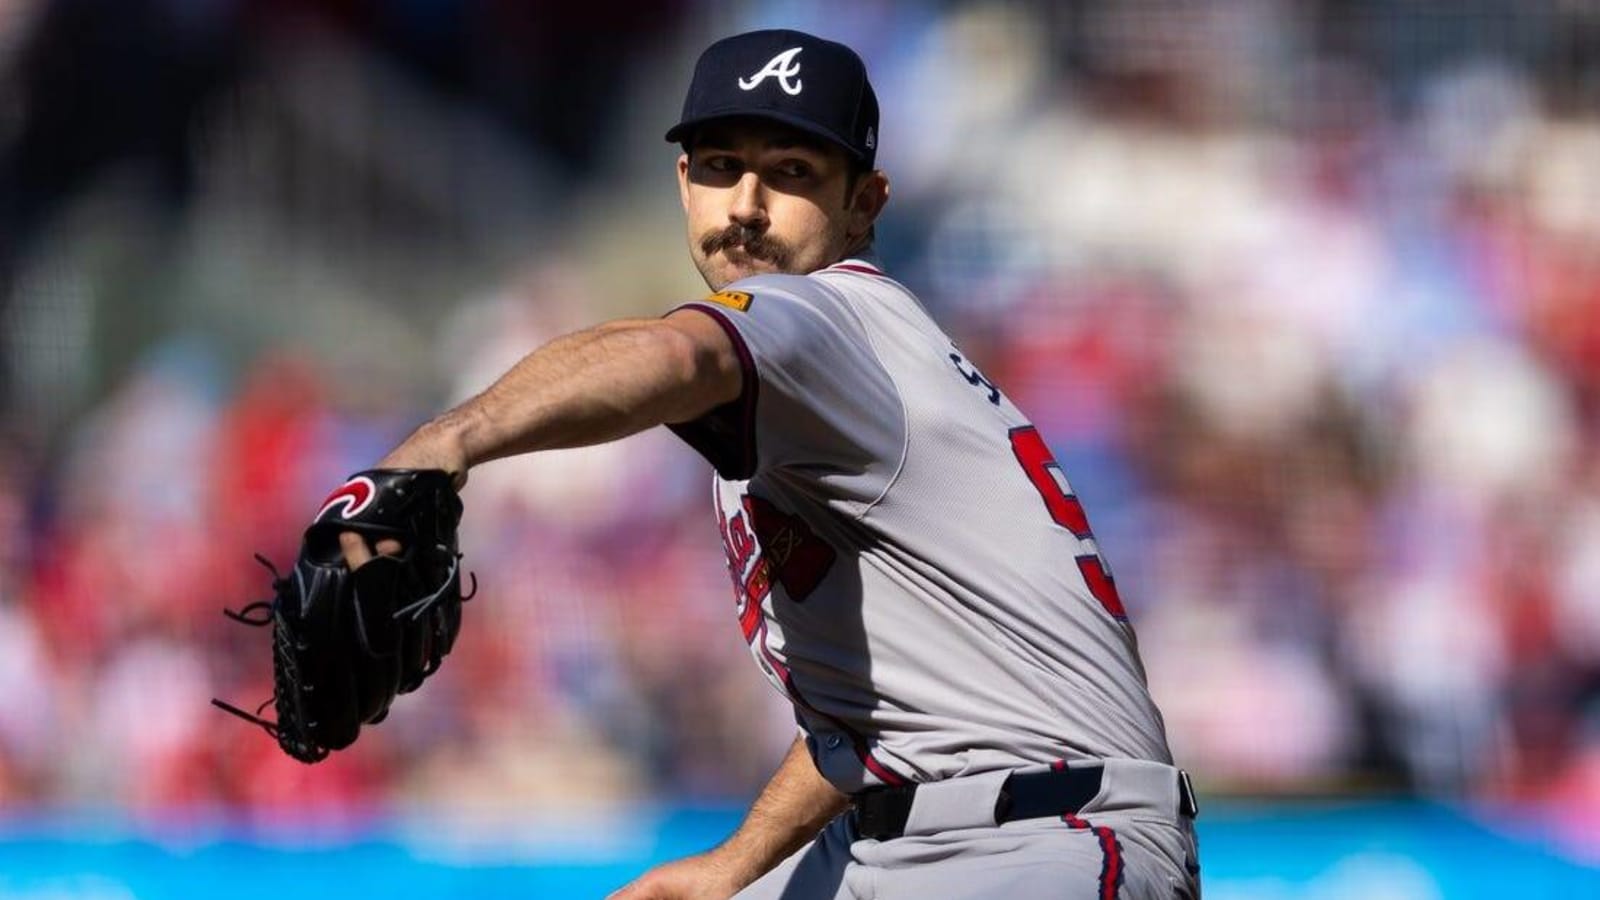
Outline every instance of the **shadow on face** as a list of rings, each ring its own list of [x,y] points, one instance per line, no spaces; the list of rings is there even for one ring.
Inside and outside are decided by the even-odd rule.
[[[714,290],[736,279],[766,272],[803,274],[836,262],[866,237],[883,199],[861,202],[862,175],[869,175],[884,198],[887,186],[880,173],[870,172],[838,144],[784,123],[753,117],[735,117],[704,124],[690,137],[678,167],[693,260]]]

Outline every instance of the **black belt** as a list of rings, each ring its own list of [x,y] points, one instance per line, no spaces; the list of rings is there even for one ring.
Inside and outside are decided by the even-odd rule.
[[[994,823],[1076,813],[1100,792],[1103,768],[1095,765],[1012,774],[1006,778],[999,792],[994,811]],[[918,784],[872,788],[852,796],[853,814],[857,831],[862,838],[884,840],[903,836]],[[1180,813],[1191,818],[1198,814],[1197,802],[1187,773],[1179,770]]]

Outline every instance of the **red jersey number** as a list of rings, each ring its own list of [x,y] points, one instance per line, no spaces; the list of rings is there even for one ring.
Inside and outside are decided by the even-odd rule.
[[[1072,494],[1058,464],[1035,427],[1030,425],[1011,429],[1009,436],[1013,450],[1024,471],[1040,495],[1053,521],[1065,528],[1081,541],[1086,542],[1094,540],[1085,512],[1078,498]],[[1111,615],[1120,621],[1127,621],[1127,615],[1109,570],[1096,547],[1095,552],[1076,556],[1075,561],[1090,592]]]

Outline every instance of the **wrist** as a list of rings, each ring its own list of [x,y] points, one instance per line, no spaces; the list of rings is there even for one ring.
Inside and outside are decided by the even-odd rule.
[[[455,408],[423,426],[443,456],[457,468],[451,470],[463,474],[473,466],[497,457],[489,424],[481,411],[467,406]]]
[[[707,863],[717,874],[722,883],[736,892],[753,883],[783,859],[773,858],[771,853],[762,853],[748,842],[740,840],[740,836],[736,834],[722,844],[703,854]]]
[[[464,484],[471,461],[466,449],[465,435],[460,425],[447,421],[452,417],[446,416],[423,425],[379,462],[380,468],[442,469],[451,475],[458,489]]]

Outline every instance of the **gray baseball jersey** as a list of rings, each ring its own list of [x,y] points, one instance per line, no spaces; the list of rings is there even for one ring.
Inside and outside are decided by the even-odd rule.
[[[713,463],[716,508],[745,638],[759,667],[792,702],[820,772],[843,793],[874,785],[926,781],[1066,759],[1123,758],[1171,763],[1161,718],[1148,692],[1132,629],[1079,502],[1044,442],[1021,411],[963,355],[909,291],[867,261],[852,259],[806,276],[766,275],[745,279],[691,306],[713,316],[732,338],[744,366],[744,390],[738,401],[675,430]]]

